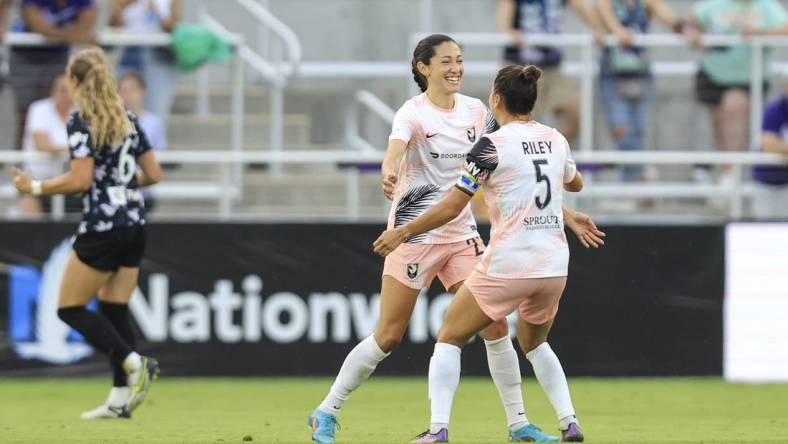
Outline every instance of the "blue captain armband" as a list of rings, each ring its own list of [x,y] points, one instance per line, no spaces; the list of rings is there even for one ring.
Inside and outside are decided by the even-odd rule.
[[[462,191],[471,196],[472,196],[479,190],[480,184],[473,176],[467,172],[463,172],[455,186]]]

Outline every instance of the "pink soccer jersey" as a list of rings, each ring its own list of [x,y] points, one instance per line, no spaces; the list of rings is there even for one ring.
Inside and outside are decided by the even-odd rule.
[[[555,129],[533,121],[527,122],[518,121],[510,123],[480,139],[469,153],[464,170],[456,185],[461,190],[472,195],[483,185],[492,225],[491,239],[476,270],[492,277],[513,279],[558,277],[567,275],[569,252],[564,230],[562,211],[562,186],[573,179],[577,171],[566,138]]]
[[[393,124],[390,140],[402,140],[408,144],[400,167],[398,181],[388,222],[388,228],[398,227],[416,218],[439,201],[452,187],[470,149],[487,131],[495,128],[495,121],[480,100],[455,93],[455,106],[453,110],[440,109],[430,102],[424,93],[409,99],[397,112]],[[468,205],[459,216],[444,226],[409,239],[408,243],[427,244],[443,244],[463,241],[477,236],[477,226]]]

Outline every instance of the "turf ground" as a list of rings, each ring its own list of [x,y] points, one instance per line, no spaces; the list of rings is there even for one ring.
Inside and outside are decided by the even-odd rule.
[[[106,395],[107,381],[103,379],[24,380],[12,379],[0,380],[0,442],[71,443],[244,443],[310,443],[305,417],[321,398],[331,382],[328,378],[290,379],[186,379],[164,378],[154,385],[147,401],[136,411],[133,420],[80,421],[79,413],[97,405]],[[569,381],[588,443],[788,443],[788,385],[749,385],[727,384],[718,379],[577,379]],[[427,426],[426,378],[378,378],[371,380],[355,393],[340,416],[342,428],[338,433],[339,443],[404,443]],[[456,399],[451,432],[452,443],[506,443],[505,418],[494,387],[487,378],[463,378]],[[528,378],[525,388],[528,416],[531,421],[547,430],[556,430],[556,422],[546,398],[534,380]]]

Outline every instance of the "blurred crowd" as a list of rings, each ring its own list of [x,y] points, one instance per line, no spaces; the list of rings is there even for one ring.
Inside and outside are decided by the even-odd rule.
[[[14,147],[23,151],[47,153],[47,161],[31,161],[25,166],[35,179],[43,179],[61,174],[68,159],[66,124],[73,107],[65,83],[64,71],[72,45],[96,45],[97,7],[93,0],[0,0],[0,42],[6,30],[37,33],[46,37],[51,43],[40,46],[13,46],[9,53],[9,82],[15,102],[17,124]],[[166,149],[167,140],[165,120],[169,114],[173,99],[176,73],[173,55],[169,47],[127,46],[118,51],[116,71],[119,89],[127,107],[136,114],[153,147],[158,150]],[[182,0],[110,0],[109,25],[126,33],[143,34],[171,32],[181,19]],[[19,200],[18,211],[24,215],[36,215],[48,212],[52,206],[49,198],[27,196]],[[77,198],[68,198],[66,204],[67,210],[81,207]],[[15,6],[18,19],[9,24],[9,16]],[[156,94],[146,94],[146,85],[152,85]]]
[[[779,0],[699,0],[685,17],[680,17],[662,0],[498,0],[496,15],[499,31],[512,36],[513,44],[506,48],[503,57],[506,62],[537,65],[545,70],[535,118],[551,115],[560,131],[571,140],[578,135],[580,115],[577,80],[561,72],[564,55],[559,47],[527,45],[529,33],[561,34],[565,14],[568,9],[580,17],[599,44],[608,33],[614,35],[620,44],[600,50],[598,88],[610,134],[620,150],[642,151],[654,87],[648,49],[634,45],[633,37],[648,33],[653,18],[685,38],[704,54],[694,82],[697,100],[709,109],[716,147],[723,151],[746,150],[749,138],[749,129],[750,48],[746,45],[730,47],[704,47],[702,33],[749,36],[758,35],[788,35],[788,13]],[[72,45],[94,44],[97,17],[95,0],[0,0],[0,40],[6,29],[39,33],[51,40],[49,45],[11,48],[9,82],[15,98],[17,114],[16,148],[47,153],[52,159],[51,166],[29,165],[35,176],[49,175],[62,166],[66,153],[62,127],[72,105],[63,90],[61,75]],[[166,148],[166,120],[172,104],[176,73],[172,52],[167,47],[129,46],[119,51],[117,65],[120,88],[128,106],[138,114],[143,126],[156,149]],[[109,26],[134,34],[172,32],[182,19],[182,0],[110,0]],[[765,203],[753,205],[759,215],[788,218],[788,169],[779,167],[755,167],[753,175]],[[761,133],[762,151],[788,154],[788,86],[782,96],[766,106]],[[716,171],[698,165],[693,174],[698,181],[732,181],[730,169],[721,168]],[[621,171],[622,181],[649,181],[650,173],[639,166],[626,166]],[[24,211],[46,211],[48,202],[24,203]],[[8,23],[12,8],[18,8],[18,20]],[[768,70],[764,70],[764,83],[767,87]],[[144,94],[148,86],[155,94]]]
[[[683,37],[704,54],[695,79],[695,93],[698,101],[709,109],[716,147],[723,151],[741,151],[747,149],[749,137],[751,48],[747,45],[728,47],[706,47],[702,40],[703,33],[748,36],[758,35],[788,35],[788,12],[778,0],[701,0],[693,4],[688,16],[681,18],[662,0],[593,0],[593,7],[585,0],[498,0],[497,15],[499,30],[512,36],[515,44],[506,48],[503,58],[512,63],[540,65],[545,73],[536,114],[553,114],[558,120],[558,128],[571,140],[578,135],[580,110],[577,80],[566,76],[560,71],[563,55],[559,48],[525,45],[529,33],[557,34],[562,32],[565,9],[569,9],[579,16],[600,44],[606,34],[613,34],[619,42],[617,46],[603,48],[599,62],[598,88],[610,134],[620,150],[635,151],[643,149],[648,115],[654,92],[654,83],[648,50],[634,45],[633,37],[648,33],[653,18]],[[753,173],[758,189],[753,208],[757,217],[788,217],[788,167],[755,167]],[[788,154],[788,84],[784,94],[766,107],[762,126],[761,149],[767,152]],[[733,178],[729,167],[713,172],[707,167],[697,166],[694,175],[698,181],[710,181],[713,174],[720,183],[729,183]],[[622,168],[622,179],[626,181],[648,180],[649,176],[640,165]],[[764,83],[767,87],[768,70],[764,69]]]

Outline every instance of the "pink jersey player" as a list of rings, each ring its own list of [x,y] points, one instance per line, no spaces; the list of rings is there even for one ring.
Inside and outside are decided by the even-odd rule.
[[[432,414],[429,430],[417,436],[411,443],[448,442],[448,429],[452,402],[459,381],[461,349],[473,335],[502,320],[516,309],[519,313],[517,332],[518,340],[556,412],[563,441],[582,441],[583,437],[569,396],[568,385],[559,361],[546,342],[566,281],[569,253],[564,227],[563,190],[578,191],[582,188],[582,177],[572,160],[567,139],[557,131],[532,120],[531,115],[537,96],[537,82],[542,72],[536,67],[508,66],[498,72],[490,97],[490,108],[501,128],[480,138],[469,153],[462,172],[453,189],[447,192],[441,200],[415,219],[384,232],[374,243],[375,251],[388,258],[399,254],[403,242],[454,222],[463,214],[472,196],[483,186],[492,222],[490,243],[480,262],[457,292],[446,313],[429,367],[429,390]],[[558,441],[531,424],[510,430],[510,441]],[[605,236],[590,224],[596,236]]]
[[[443,109],[434,104],[425,92],[410,99],[400,108],[394,119],[390,141],[400,141],[406,144],[400,165],[396,189],[392,197],[392,206],[388,221],[388,228],[398,227],[414,219],[438,202],[452,187],[470,149],[481,136],[496,127],[495,121],[480,100],[455,93],[453,109]],[[436,275],[447,290],[465,279],[476,264],[484,246],[478,237],[477,228],[470,206],[466,206],[458,217],[441,227],[408,239],[402,249],[386,259],[382,275],[396,278],[401,284],[416,289],[428,287]]]
[[[496,123],[479,100],[458,94],[463,72],[462,54],[458,45],[448,36],[436,34],[424,38],[415,48],[412,63],[413,76],[423,93],[407,101],[396,114],[385,158],[381,168],[384,194],[393,201],[388,225],[391,230],[397,230],[412,223],[454,193],[457,177],[471,149]],[[476,224],[466,201],[450,219],[412,236],[402,237],[400,248],[386,257],[382,277],[379,321],[372,335],[364,339],[347,355],[328,394],[308,418],[313,440],[322,443],[335,443],[336,416],[349,396],[373,373],[376,367],[402,340],[421,290],[430,286],[436,275],[449,292],[455,293],[478,264],[485,247],[477,233]],[[489,358],[490,373],[502,399],[512,440],[518,441],[532,431],[524,415],[518,359],[510,338],[506,320],[498,319],[481,332]],[[588,223],[581,221],[572,229],[583,240],[590,232]]]
[[[389,139],[407,142],[406,149],[400,165],[399,178],[387,227],[394,228],[414,219],[441,199],[446,192],[451,189],[470,149],[480,137],[495,128],[495,122],[480,100],[459,94],[455,94],[454,108],[449,110],[439,108],[431,102],[425,92],[408,100],[396,113]],[[469,207],[465,209],[458,217],[442,227],[409,239],[408,243],[427,244],[447,244],[477,237],[476,224]]]
[[[526,279],[563,277],[567,275],[569,252],[564,230],[562,208],[562,186],[575,180],[577,172],[567,141],[558,131],[534,121],[512,121],[497,131],[482,138],[469,153],[464,170],[456,186],[471,197],[482,183],[486,191],[484,197],[489,208],[492,226],[490,243],[476,269],[466,283],[476,297],[483,311],[492,319],[502,318],[519,306],[522,317],[534,324],[544,323],[555,316],[563,286],[537,302],[532,301],[533,297],[523,300],[524,291],[514,291],[511,286],[516,286]]]

